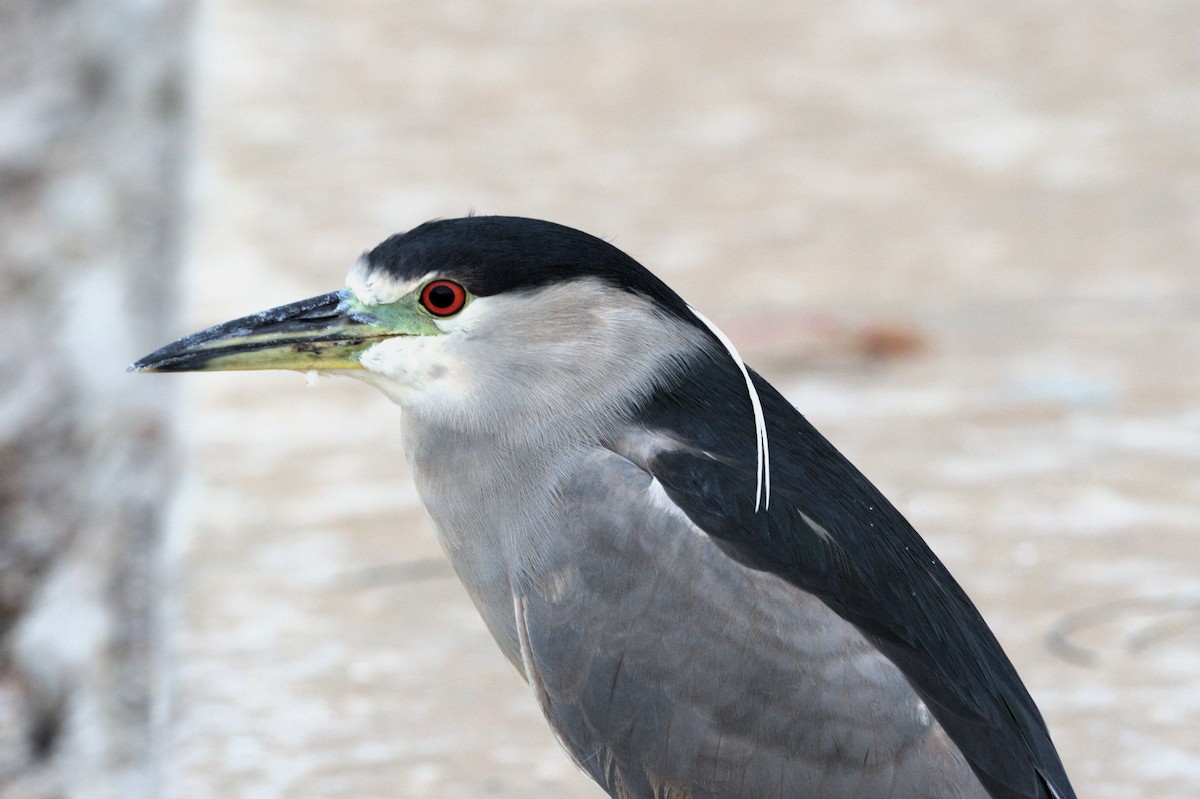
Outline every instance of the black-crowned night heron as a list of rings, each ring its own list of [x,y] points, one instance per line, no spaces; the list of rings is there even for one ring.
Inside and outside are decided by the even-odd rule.
[[[280,369],[335,370],[373,384],[402,407],[402,434],[417,486],[450,561],[503,652],[524,676],[550,725],[574,760],[614,797],[637,799],[743,797],[1068,799],[1075,796],[1038,710],[996,639],[962,589],[900,513],[767,382],[747,367],[724,334],[636,261],[604,241],[557,224],[520,218],[471,217],[431,222],[387,240],[359,259],[341,290],[219,325],[164,347],[131,367],[143,371]]]

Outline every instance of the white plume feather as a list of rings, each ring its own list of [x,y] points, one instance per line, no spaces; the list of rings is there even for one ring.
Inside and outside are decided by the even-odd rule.
[[[698,320],[708,328],[726,349],[745,379],[754,417],[757,449],[757,466],[756,511],[769,509],[771,487],[769,445],[764,416],[759,395],[747,367],[730,339],[714,324],[689,304],[689,309]]]

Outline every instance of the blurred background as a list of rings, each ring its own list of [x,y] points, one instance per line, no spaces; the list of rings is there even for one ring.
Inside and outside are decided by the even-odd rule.
[[[284,374],[126,375],[124,365],[171,339],[214,322],[337,288],[359,251],[429,218],[476,212],[548,217],[604,237],[636,256],[728,332],[746,356],[899,505],[967,588],[1014,660],[1045,715],[1081,797],[1200,796],[1200,90],[1200,6],[1190,0],[695,2],[288,0],[0,0],[0,798],[73,797],[601,797],[556,747],[524,685],[495,648],[438,551],[411,484],[397,432],[399,411],[365,385]]]

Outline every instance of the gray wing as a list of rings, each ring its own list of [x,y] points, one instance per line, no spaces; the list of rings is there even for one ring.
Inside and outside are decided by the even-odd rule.
[[[580,468],[563,498],[564,516],[540,566],[518,586],[515,607],[526,673],[549,720],[570,753],[613,797],[656,799],[662,797],[801,797],[848,798],[987,797],[967,763],[897,668],[856,629],[814,597],[774,575],[750,569],[727,556],[674,505],[650,475],[620,455],[599,450]]]

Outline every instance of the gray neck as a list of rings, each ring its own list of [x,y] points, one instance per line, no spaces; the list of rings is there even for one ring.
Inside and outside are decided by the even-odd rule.
[[[595,442],[527,437],[496,437],[480,431],[463,431],[424,422],[416,415],[406,411],[403,424],[405,450],[419,494],[432,519],[440,543],[483,618],[508,658],[520,669],[521,661],[512,609],[514,581],[538,571],[545,542],[562,523],[558,496],[574,465]]]
[[[435,388],[416,390],[392,385],[385,375],[365,375],[402,404],[405,448],[420,495],[434,521],[443,547],[491,631],[514,664],[519,662],[512,601],[514,582],[542,571],[551,540],[570,523],[561,506],[562,491],[589,452],[628,432],[630,414],[662,386],[672,381],[698,352],[713,344],[702,329],[656,309],[649,300],[589,278],[530,292],[477,298],[471,323],[433,342],[444,369],[429,372]],[[441,371],[451,376],[438,382]]]

